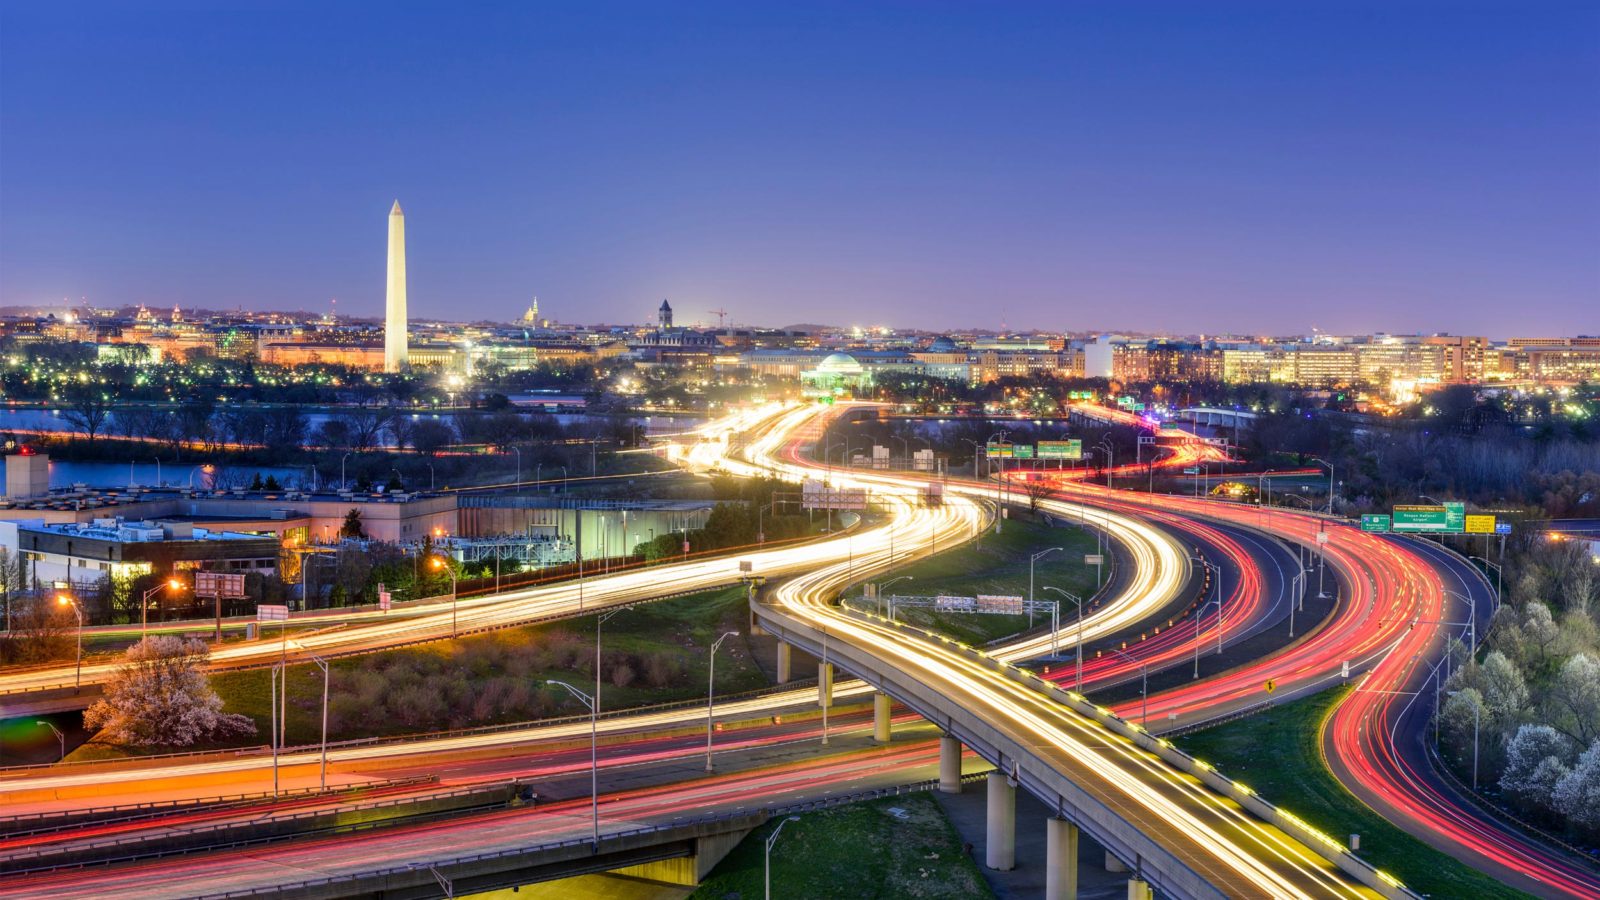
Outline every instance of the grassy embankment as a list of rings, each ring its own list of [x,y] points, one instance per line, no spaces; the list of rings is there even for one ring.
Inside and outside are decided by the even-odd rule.
[[[1096,590],[1095,567],[1084,565],[1084,555],[1096,553],[1095,534],[1076,527],[1050,527],[1021,517],[1006,521],[999,536],[990,531],[978,540],[896,569],[884,581],[907,574],[915,578],[892,585],[889,592],[905,595],[995,595],[1028,596],[1029,556],[1045,548],[1062,547],[1063,551],[1049,554],[1035,564],[1035,600],[1061,601],[1060,617],[1064,624],[1073,620],[1077,608],[1052,591],[1043,590],[1044,585],[1054,586],[1087,600]],[[1027,616],[939,613],[928,610],[908,609],[900,619],[975,646],[1029,629]]]
[[[912,794],[807,813],[786,825],[771,854],[773,896],[786,897],[825,897],[847,900],[893,897],[944,898],[984,898],[993,896],[974,862],[963,854],[960,837],[930,795]],[[754,900],[763,896],[765,840],[783,819],[777,819],[752,832],[719,864],[691,896],[692,900]]]
[[[579,714],[583,705],[547,680],[563,680],[593,693],[595,616],[587,616],[554,623],[522,627],[332,661],[329,740],[401,734]],[[645,604],[615,615],[605,625],[603,635],[603,710],[704,697],[707,677],[707,649],[720,633],[734,630],[742,637],[726,641],[717,656],[716,682],[719,695],[766,687],[767,679],[756,664],[744,637],[747,615],[744,589],[734,588]],[[269,732],[271,702],[267,670],[219,673],[211,679],[228,712],[244,713],[256,722],[259,734],[232,745],[260,744]],[[314,664],[290,665],[287,735],[290,744],[313,743],[320,735],[322,675]],[[90,743],[70,756],[75,759],[125,755],[127,750]]]
[[[1320,751],[1321,724],[1346,691],[1341,687],[1268,710],[1263,713],[1175,739],[1181,749],[1215,766],[1226,775],[1245,782],[1267,799],[1330,835],[1343,838],[1353,833],[1361,835],[1361,856],[1420,893],[1436,897],[1525,898],[1525,894],[1505,886],[1415,838],[1385,820],[1342,787],[1325,766]]]

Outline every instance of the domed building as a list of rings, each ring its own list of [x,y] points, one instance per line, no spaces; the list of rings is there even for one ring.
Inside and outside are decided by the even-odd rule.
[[[871,387],[872,381],[867,369],[854,357],[846,353],[835,352],[822,359],[815,368],[801,372],[802,391],[808,396],[836,396]]]

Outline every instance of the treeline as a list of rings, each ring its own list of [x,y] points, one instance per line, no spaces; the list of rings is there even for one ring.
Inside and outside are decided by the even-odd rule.
[[[1474,665],[1460,643],[1454,645],[1450,663],[1455,670],[1444,684],[1438,727],[1441,754],[1463,782],[1471,782],[1475,752],[1479,784],[1489,797],[1542,827],[1592,846],[1600,843],[1600,620],[1600,568],[1585,548],[1568,542],[1541,539],[1517,541],[1507,560],[1506,600],[1486,641],[1487,653]]]

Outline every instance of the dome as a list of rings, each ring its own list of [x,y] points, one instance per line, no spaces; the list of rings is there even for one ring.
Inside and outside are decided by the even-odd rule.
[[[823,359],[816,369],[820,372],[835,374],[860,374],[863,370],[861,364],[852,356],[842,353],[833,353]]]
[[[951,338],[947,336],[941,336],[934,339],[929,345],[926,352],[935,353],[946,353],[957,352],[959,348]]]

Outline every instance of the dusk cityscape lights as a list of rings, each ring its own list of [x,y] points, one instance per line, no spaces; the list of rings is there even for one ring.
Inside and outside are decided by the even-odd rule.
[[[957,898],[1600,898],[1600,33],[1595,3],[1033,4],[303,4],[16,4],[0,7],[0,888],[4,898]]]

